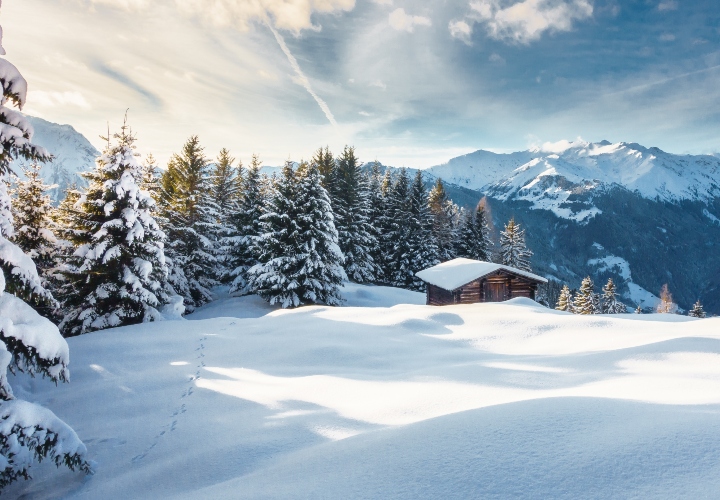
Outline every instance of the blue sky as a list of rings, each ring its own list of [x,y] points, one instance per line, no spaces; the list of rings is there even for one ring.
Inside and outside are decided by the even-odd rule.
[[[712,0],[431,0],[426,2],[394,0],[5,0],[0,14],[9,60],[17,65],[29,81],[31,91],[26,111],[53,121],[72,124],[95,143],[108,124],[117,127],[127,107],[143,153],[152,152],[163,161],[192,134],[198,134],[211,156],[225,146],[246,162],[254,151],[268,164],[307,157],[322,144],[338,152],[345,143],[356,145],[361,160],[379,160],[385,164],[427,167],[480,148],[506,152],[561,139],[628,141],[680,153],[707,153],[720,151],[720,10]]]

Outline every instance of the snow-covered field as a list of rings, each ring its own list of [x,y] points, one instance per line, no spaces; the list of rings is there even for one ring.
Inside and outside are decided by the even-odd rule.
[[[11,383],[21,398],[41,403],[69,423],[86,443],[98,471],[88,478],[44,463],[33,468],[35,480],[10,487],[6,498],[208,498],[634,498],[713,498],[720,489],[720,319],[695,320],[671,315],[574,316],[545,309],[528,300],[437,308],[424,306],[424,295],[395,289],[347,285],[345,308],[309,307],[291,311],[276,310],[255,297],[221,299],[183,320],[120,328],[70,339],[72,382],[56,388],[44,380],[19,377]]]

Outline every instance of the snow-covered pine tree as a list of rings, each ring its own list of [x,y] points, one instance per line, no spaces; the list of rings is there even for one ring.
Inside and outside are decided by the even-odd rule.
[[[353,147],[345,146],[342,154],[335,163],[334,179],[335,187],[335,193],[331,201],[335,219],[335,224],[338,234],[340,247],[345,259],[345,272],[350,280],[359,283],[374,282],[378,271],[371,254],[372,249],[377,245],[377,240],[369,223],[370,211],[368,188],[365,175],[362,173],[359,160],[355,157],[355,151]]]
[[[699,299],[693,306],[693,308],[689,311],[688,316],[698,318],[704,318],[706,317],[706,313]]]
[[[574,312],[574,303],[571,291],[567,284],[565,284],[562,289],[557,303],[556,309],[560,311],[570,312]]]
[[[214,248],[217,264],[217,278],[224,283],[229,283],[233,278],[232,272],[234,268],[231,262],[230,249],[237,234],[236,229],[231,221],[234,214],[238,212],[239,207],[243,176],[243,167],[241,161],[236,168],[234,164],[235,160],[227,149],[223,148],[220,152],[211,173],[211,198],[217,211],[217,225],[215,232],[217,243]]]
[[[54,267],[54,260],[56,252],[57,239],[53,231],[51,215],[53,210],[48,192],[51,186],[45,185],[40,175],[41,166],[39,162],[33,162],[29,167],[23,168],[26,180],[17,179],[16,187],[11,191],[14,196],[13,213],[15,228],[15,235],[13,240],[34,262],[43,280],[43,284],[47,289],[47,283],[45,279],[49,270]]]
[[[530,258],[533,253],[526,247],[525,238],[525,230],[521,230],[519,224],[515,222],[514,217],[506,224],[504,231],[501,232],[500,243],[501,248],[500,253],[501,264],[519,269],[520,270],[531,272]]]
[[[46,151],[32,144],[33,128],[21,112],[10,108],[8,104],[21,109],[26,99],[27,83],[15,66],[5,59],[0,57],[0,127],[3,131],[0,135],[0,462],[0,489],[21,478],[30,479],[29,470],[34,460],[48,458],[58,466],[62,465],[90,474],[92,470],[86,456],[86,447],[71,428],[47,409],[15,398],[7,377],[7,371],[20,371],[50,379],[55,383],[68,381],[69,347],[54,324],[42,317],[21,298],[25,297],[34,302],[43,301],[54,302],[52,295],[43,287],[32,259],[10,240],[14,237],[11,200],[6,185],[11,171],[10,164],[15,159],[21,158],[28,161],[45,161],[50,158]],[[0,56],[5,54],[0,27]]]
[[[169,302],[166,285],[167,273],[164,251],[164,235],[154,218],[155,201],[137,185],[142,172],[135,153],[135,138],[126,120],[119,132],[113,135],[96,164],[96,170],[83,174],[90,184],[80,203],[81,216],[77,221],[80,225],[72,240],[76,250],[65,273],[68,283],[64,305],[66,312],[60,327],[67,337],[107,328],[162,319],[157,308]]]
[[[157,162],[152,154],[148,154],[142,163],[140,171],[140,177],[138,184],[142,190],[148,192],[153,199],[157,202],[159,201],[161,188],[160,183],[160,173]]]
[[[627,307],[617,299],[617,289],[611,277],[601,291],[603,292],[602,299],[602,307],[601,312],[604,314],[619,314],[627,312]]]
[[[582,280],[581,286],[574,300],[573,307],[573,313],[585,315],[596,314],[597,310],[596,299],[596,295],[594,292],[594,284],[591,278],[589,276]]]
[[[401,257],[400,268],[402,282],[399,286],[420,291],[425,289],[425,283],[414,275],[415,273],[439,263],[438,254],[438,247],[433,237],[433,217],[428,202],[428,194],[420,171],[417,171],[410,189],[409,198],[410,213],[408,231],[408,252]]]
[[[399,287],[408,287],[412,285],[412,276],[407,275],[410,268],[410,230],[411,220],[410,197],[410,181],[407,171],[404,167],[396,177],[387,195],[386,230],[384,237],[387,253],[385,257],[385,275],[389,285]]]
[[[214,248],[216,244],[218,212],[211,198],[210,181],[210,161],[205,156],[197,136],[192,136],[184,145],[181,153],[173,155],[161,179],[162,187],[160,209],[167,237],[166,254],[169,259],[169,280],[176,293],[184,297],[186,310],[191,313],[195,308],[213,300],[214,295],[211,289],[218,284],[216,273],[217,269],[217,261]]]
[[[479,203],[476,210],[469,210],[465,211],[458,236],[457,249],[457,256],[472,259],[489,262],[491,261],[491,255],[492,241],[490,237],[490,231],[485,210],[484,205]]]
[[[398,210],[398,201],[392,193],[395,186],[391,172],[387,168],[380,182],[380,192],[375,198],[381,200],[381,204],[374,206],[376,215],[374,226],[377,233],[378,246],[376,252],[375,261],[380,267],[379,283],[389,285],[393,283],[395,267],[395,243],[394,238],[400,234],[401,228],[397,226],[394,218]],[[405,188],[407,192],[407,182]]]
[[[263,233],[263,227],[260,219],[264,212],[265,198],[263,184],[260,172],[261,162],[257,155],[253,155],[251,162],[241,180],[241,185],[239,189],[240,199],[237,209],[231,214],[230,223],[234,234],[227,244],[228,248],[228,266],[232,279],[231,292],[247,293],[247,270],[258,263],[258,254],[257,243],[259,238]]]
[[[383,184],[383,178],[381,174],[379,162],[375,161],[371,166],[367,181],[368,189],[368,202],[369,206],[368,217],[368,224],[373,232],[375,239],[374,245],[370,248],[370,254],[376,266],[375,271],[375,283],[381,283],[384,281],[383,258],[383,218],[386,212],[385,199],[382,188]]]
[[[644,312],[641,306],[641,305],[638,304],[634,312],[636,314],[644,314]]]
[[[335,193],[334,177],[335,169],[335,159],[328,146],[327,145],[324,149],[321,147],[317,150],[310,162],[317,165],[322,179],[322,184],[328,193]]]
[[[428,195],[428,202],[430,211],[432,218],[432,235],[437,247],[437,257],[440,262],[444,262],[453,259],[457,256],[456,251],[456,245],[458,238],[458,231],[456,231],[456,217],[458,213],[458,208],[449,200],[442,181],[439,177],[435,185]]]
[[[261,250],[260,263],[252,267],[248,272],[250,291],[258,294],[273,304],[280,304],[284,309],[311,303],[321,303],[336,305],[340,304],[339,286],[346,277],[342,267],[343,257],[338,245],[338,236],[333,221],[332,209],[327,191],[322,187],[322,177],[316,164],[302,164],[298,172],[294,172],[291,162],[287,161],[265,214],[261,218],[264,231],[258,246]]]

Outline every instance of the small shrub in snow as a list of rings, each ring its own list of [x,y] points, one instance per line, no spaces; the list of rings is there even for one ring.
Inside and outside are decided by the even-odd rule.
[[[692,309],[689,311],[688,316],[698,318],[705,318],[706,314],[700,301],[698,300],[694,305]]]

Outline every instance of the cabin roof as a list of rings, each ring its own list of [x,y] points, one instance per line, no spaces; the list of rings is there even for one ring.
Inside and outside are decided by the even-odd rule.
[[[419,278],[427,283],[437,286],[446,290],[454,290],[473,281],[497,271],[501,270],[524,277],[542,283],[546,283],[547,279],[537,275],[511,267],[493,263],[463,258],[457,258],[421,271],[415,274]]]

